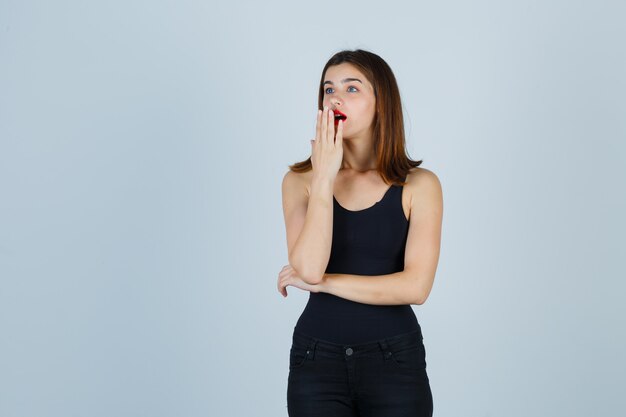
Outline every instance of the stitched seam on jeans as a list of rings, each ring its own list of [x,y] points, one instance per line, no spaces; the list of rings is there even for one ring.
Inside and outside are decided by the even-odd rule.
[[[396,350],[392,348],[391,350],[393,354],[397,354],[413,350],[418,350],[422,348],[422,346],[420,345],[416,345],[414,346],[406,347],[399,350]]]

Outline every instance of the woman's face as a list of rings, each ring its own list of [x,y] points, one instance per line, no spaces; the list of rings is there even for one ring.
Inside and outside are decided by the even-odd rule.
[[[348,63],[344,63],[328,67],[325,74],[323,87],[323,105],[333,110],[337,109],[347,117],[344,121],[343,137],[346,138],[364,135],[371,135],[371,130],[376,112],[376,101],[372,85],[356,67]]]

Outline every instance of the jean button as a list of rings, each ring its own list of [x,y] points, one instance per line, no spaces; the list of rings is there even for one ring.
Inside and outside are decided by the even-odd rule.
[[[353,354],[353,349],[351,348],[347,348],[345,352],[347,356],[348,355],[349,356]]]

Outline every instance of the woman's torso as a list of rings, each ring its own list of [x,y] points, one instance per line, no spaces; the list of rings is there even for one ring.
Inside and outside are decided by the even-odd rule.
[[[357,195],[351,189],[360,189],[353,186],[349,188],[341,181],[335,181],[333,204],[333,232],[331,252],[326,273],[339,273],[361,275],[384,275],[402,271],[404,267],[404,251],[408,233],[410,206],[410,196],[407,188],[395,185],[388,186],[380,179],[380,187],[372,182],[366,197],[363,192],[356,203],[349,204],[350,194]],[[410,305],[373,305],[356,302],[326,293],[310,293],[308,302],[297,323],[295,329],[305,334],[334,343],[351,344],[362,343],[413,331],[419,327],[417,319]],[[357,203],[366,208],[358,208]]]

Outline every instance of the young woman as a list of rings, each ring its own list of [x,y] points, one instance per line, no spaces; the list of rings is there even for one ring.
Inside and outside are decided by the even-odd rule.
[[[278,291],[286,298],[288,285],[310,292],[309,300],[294,329],[290,353],[287,398],[288,413],[292,417],[315,416],[432,416],[433,400],[426,368],[426,357],[421,328],[411,306],[424,304],[431,290],[439,258],[443,205],[441,185],[433,171],[418,167],[423,162],[409,159],[406,153],[401,100],[395,78],[388,64],[376,54],[362,50],[346,50],[333,55],[323,69],[320,81],[316,133],[310,159],[290,166],[282,182],[282,200],[286,228],[289,264],[278,275]]]

